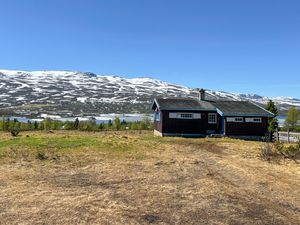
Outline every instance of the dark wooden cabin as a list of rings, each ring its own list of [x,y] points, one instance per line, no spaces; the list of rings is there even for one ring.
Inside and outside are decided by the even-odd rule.
[[[223,127],[222,134],[229,136],[265,136],[268,131],[268,118],[275,116],[272,113],[262,108],[254,103],[247,101],[216,101],[212,103],[217,107],[218,111],[222,118]]]
[[[217,134],[227,136],[250,137],[256,138],[265,136],[268,131],[268,118],[275,116],[268,111],[253,103],[248,101],[209,101],[205,100],[205,93],[202,89],[199,95],[199,100],[193,99],[189,99],[167,98],[169,99],[158,98],[154,99],[152,106],[154,113],[154,131],[156,135],[165,136],[205,136],[213,134]]]

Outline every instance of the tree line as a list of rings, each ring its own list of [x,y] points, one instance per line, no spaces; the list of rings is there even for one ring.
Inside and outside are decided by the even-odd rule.
[[[0,130],[5,131],[18,131],[41,130],[70,130],[93,131],[116,130],[148,130],[153,129],[153,124],[148,117],[144,117],[143,121],[130,122],[122,121],[117,117],[113,120],[109,120],[108,123],[103,123],[97,124],[95,119],[90,119],[87,121],[81,121],[77,118],[73,121],[60,121],[47,118],[44,120],[39,122],[37,121],[32,121],[28,120],[27,122],[21,122],[16,119],[12,119],[4,117],[3,116],[0,122]]]
[[[300,132],[300,110],[295,107],[291,107],[288,111],[286,121],[285,119],[284,125],[280,130],[285,131],[289,131]],[[273,133],[277,131],[278,128],[279,130],[278,120],[276,117],[278,116],[278,111],[273,101],[271,99],[266,106],[266,109],[274,114],[276,116],[273,118],[269,118],[268,124],[269,122],[269,128],[268,126],[269,131]]]
[[[2,117],[2,120],[0,120],[0,130],[5,131],[11,131],[16,130],[20,131],[35,130],[72,130],[91,131],[114,130],[153,130],[153,124],[146,115],[142,121],[132,122],[126,122],[125,120],[121,121],[117,116],[114,120],[109,120],[108,123],[103,123],[97,124],[96,119],[92,118],[87,121],[81,121],[77,118],[73,121],[60,121],[47,118],[44,120],[39,122],[37,121],[33,121],[21,122],[16,119],[11,119],[7,117]],[[276,116],[273,118],[269,118],[268,123],[268,129],[270,133],[275,133],[279,129],[285,131],[291,131],[300,132],[300,111],[295,107],[291,107],[288,112],[287,117],[285,121],[284,127],[279,128],[277,116],[278,115],[278,111],[273,101],[271,99],[265,107],[268,111],[272,112]]]

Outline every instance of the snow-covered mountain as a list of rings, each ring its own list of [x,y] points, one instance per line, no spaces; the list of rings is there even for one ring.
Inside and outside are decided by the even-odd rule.
[[[126,113],[133,112],[144,113],[149,111],[149,105],[154,97],[164,97],[197,98],[198,92],[194,89],[161,81],[161,80],[150,78],[139,78],[129,79],[116,76],[107,76],[97,75],[93,73],[86,73],[70,71],[35,71],[31,72],[23,71],[0,70],[0,113],[31,116],[39,115],[42,113],[47,113],[66,116],[89,115],[93,115],[101,113]],[[260,104],[266,104],[270,98],[252,94],[240,94],[209,90],[207,92],[207,98],[212,99],[250,100]],[[288,97],[272,98],[282,111],[286,110],[292,106],[300,107],[300,100]]]

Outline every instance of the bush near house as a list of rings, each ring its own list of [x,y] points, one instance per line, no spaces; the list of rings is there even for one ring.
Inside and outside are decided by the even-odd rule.
[[[282,142],[268,143],[264,143],[260,148],[260,157],[264,160],[268,161],[284,159],[291,159],[295,160],[300,158],[300,141],[296,144],[283,144]]]

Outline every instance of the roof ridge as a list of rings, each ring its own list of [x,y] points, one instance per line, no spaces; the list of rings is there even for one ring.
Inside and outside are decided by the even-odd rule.
[[[210,101],[221,102],[248,102],[248,100],[221,100],[223,99],[219,100],[221,99],[215,99],[217,100],[212,100]]]
[[[196,99],[192,98],[156,98],[155,97],[154,102],[156,102],[156,105],[159,105],[161,109],[176,109],[180,110],[185,109],[194,110],[192,109],[199,110],[215,110],[216,107],[211,103],[207,101],[200,101]]]
[[[175,99],[181,100],[185,99],[186,100],[198,100],[194,98],[190,98],[186,97],[187,98],[179,97],[169,97],[167,98],[163,97],[159,97],[155,99],[164,99],[169,100],[167,99],[177,100]]]

